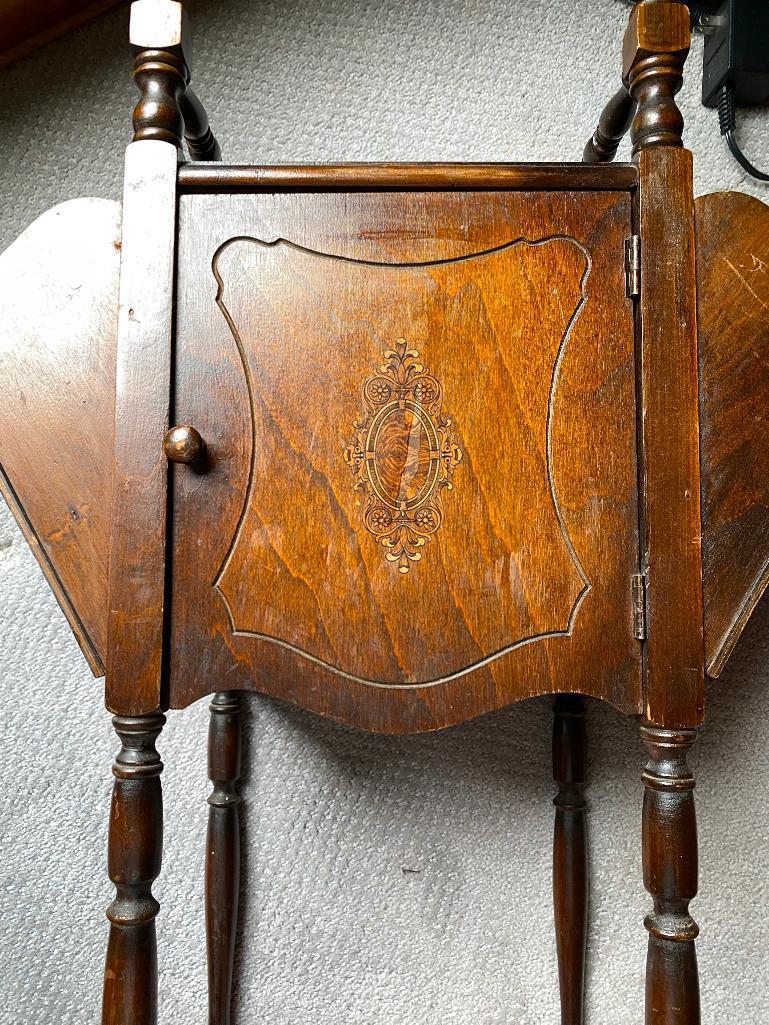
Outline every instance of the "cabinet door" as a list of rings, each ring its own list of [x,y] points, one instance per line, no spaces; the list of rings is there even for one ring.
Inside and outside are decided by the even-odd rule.
[[[332,192],[191,196],[181,198],[173,420],[197,427],[209,447],[206,467],[173,467],[170,703],[180,707],[215,689],[258,689],[353,725],[389,732],[425,730],[455,723],[534,694],[573,690],[602,697],[629,713],[641,708],[640,644],[633,636],[631,581],[639,560],[632,302],[625,297],[623,245],[631,230],[628,193],[466,192]]]

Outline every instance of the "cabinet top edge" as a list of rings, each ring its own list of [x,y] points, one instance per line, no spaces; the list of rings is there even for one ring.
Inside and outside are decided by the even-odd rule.
[[[638,185],[639,175],[635,164],[533,163],[354,163],[327,165],[225,165],[217,163],[184,163],[179,166],[178,185],[179,193],[226,193],[241,192],[390,190],[394,191],[487,190],[530,191],[632,191]]]

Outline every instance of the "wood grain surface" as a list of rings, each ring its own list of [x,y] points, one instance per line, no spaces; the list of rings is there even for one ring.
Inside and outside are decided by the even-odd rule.
[[[505,189],[589,191],[629,190],[638,184],[638,170],[632,163],[597,168],[584,163],[557,163],[543,164],[521,163],[443,163],[351,163],[328,165],[214,165],[210,163],[180,164],[178,181],[180,193],[207,193],[271,191],[327,190],[356,191],[375,189],[402,190],[480,190]]]
[[[106,912],[110,925],[103,983],[102,1025],[157,1025],[158,987],[158,963],[155,919],[161,907],[151,889],[161,870],[163,838],[163,809],[161,779],[163,765],[155,745],[165,723],[163,714],[141,717],[113,717],[113,724],[122,745],[113,764],[114,779],[109,826],[108,872],[116,893]]]
[[[704,715],[704,659],[703,648],[697,344],[692,154],[684,149],[662,147],[643,150],[640,155],[639,225],[642,242],[641,296],[639,304],[641,339],[640,380],[642,411],[645,564],[648,575],[648,641],[645,647],[648,721],[670,729],[698,725]]]
[[[759,200],[739,193],[720,193],[699,198],[696,202],[700,383],[703,579],[706,667],[709,675],[718,677],[769,580],[769,445],[769,407],[766,396],[766,377],[769,364],[769,208]]]
[[[103,675],[107,632],[107,600],[117,298],[120,256],[120,208],[117,203],[98,199],[79,199],[59,205],[41,216],[0,257],[0,373],[3,395],[0,405],[0,489],[19,523],[58,600],[95,675]]]
[[[161,707],[162,641],[165,621],[167,469],[162,442],[168,427],[171,378],[174,267],[175,263],[177,147],[166,142],[147,140],[128,145],[126,159],[116,372],[114,474],[111,531],[106,703],[112,713],[131,716],[150,713]]]
[[[636,111],[636,105],[624,83],[607,104],[600,116],[598,125],[585,147],[582,160],[589,165],[610,163],[614,160],[620,144],[629,130]]]
[[[700,930],[690,911],[690,902],[696,897],[698,889],[698,839],[694,796],[695,780],[686,758],[696,739],[696,730],[670,731],[642,724],[641,736],[649,756],[642,775],[644,786],[642,830],[643,884],[653,899],[653,909],[643,921],[648,934],[646,989],[646,1025],[701,1025],[701,1007],[695,942]]]
[[[192,196],[181,199],[174,422],[195,426],[208,446],[206,467],[174,466],[170,703],[181,707],[213,689],[260,689],[362,728],[393,732],[438,728],[537,693],[569,688],[602,697],[630,713],[641,710],[640,645],[633,639],[629,583],[638,559],[632,308],[625,295],[622,253],[631,222],[629,194],[461,193]],[[368,421],[394,401],[372,450],[385,502],[372,506],[372,474],[362,486],[354,452]],[[406,566],[381,536],[405,518],[418,543]],[[435,506],[431,473],[444,474],[448,461],[455,464]],[[451,435],[450,454],[431,448],[441,433]],[[404,359],[419,367],[410,378]]]

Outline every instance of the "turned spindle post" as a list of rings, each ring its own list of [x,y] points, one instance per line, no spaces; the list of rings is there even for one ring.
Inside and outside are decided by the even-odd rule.
[[[607,163],[613,161],[622,140],[628,132],[636,111],[636,103],[624,84],[612,98],[602,112],[597,128],[585,147],[583,155],[583,163]]]
[[[623,56],[624,74],[623,85],[610,100],[601,114],[597,128],[585,147],[583,161],[587,163],[601,163],[613,161],[621,141],[630,129],[635,154],[647,146],[682,146],[683,119],[673,99],[682,86],[682,71],[690,43],[690,19],[688,8],[681,0],[642,0],[633,10],[625,39]]]
[[[185,89],[185,78],[186,72],[183,57],[170,49],[139,49],[135,56],[133,78],[140,95],[133,114],[134,142],[151,140],[165,142],[180,148],[184,130],[184,122],[180,106],[180,101]]]
[[[187,57],[190,50],[187,19],[182,5],[172,0],[134,0],[131,13],[131,41],[135,57],[134,82],[141,95],[133,114],[134,141],[153,139],[170,143],[180,149],[183,136],[193,160],[216,161],[221,157],[220,147],[211,130],[205,109],[190,86],[191,73]]]
[[[209,1025],[229,1025],[239,896],[240,850],[239,797],[236,787],[240,775],[241,755],[241,698],[235,692],[219,692],[211,702],[208,753],[209,777],[214,787],[208,799],[209,811],[206,857],[206,921],[209,991]]]
[[[190,156],[194,161],[219,161],[221,157],[220,147],[210,127],[206,111],[196,95],[188,84],[186,90],[180,98],[180,106],[184,122],[184,136]]]
[[[687,765],[687,754],[696,739],[696,730],[667,730],[644,725],[640,732],[650,755],[643,774],[645,789],[643,809],[643,861],[644,883],[654,902],[654,911],[644,919],[649,935],[647,963],[646,1025],[700,1025],[700,1005],[695,942],[699,929],[689,912],[689,903],[696,896],[698,869],[697,836],[694,796],[695,780]]]
[[[661,147],[681,148],[684,120],[675,100],[683,82],[683,68],[689,52],[691,37],[689,8],[684,3],[644,0],[633,9],[625,38],[623,54],[624,82],[636,107],[630,130],[634,156],[646,149]]]
[[[156,1025],[158,976],[155,919],[160,906],[152,893],[152,884],[160,873],[162,850],[162,798],[160,778],[163,766],[154,746],[166,720],[162,713],[138,717],[115,716],[113,723],[122,745],[113,766],[114,782],[109,831],[108,872],[117,892],[107,911],[110,929],[104,980],[102,1024],[107,1025]]]
[[[682,141],[683,117],[675,104],[690,43],[690,13],[684,3],[643,0],[632,13],[623,49],[624,81],[638,106],[630,131],[640,178],[637,208],[641,251],[640,313],[643,470],[646,493],[644,534],[647,575],[647,640],[645,646],[645,715],[642,737],[650,755],[644,774],[643,841],[644,880],[655,906],[644,922],[649,933],[646,997],[646,1025],[700,1025],[700,1002],[695,949],[696,926],[688,911],[697,889],[697,840],[692,775],[685,761],[703,714],[702,570],[700,545],[697,327],[692,160]]]
[[[553,744],[553,774],[559,790],[553,802],[556,806],[553,855],[553,885],[555,928],[559,973],[562,1025],[583,1025],[585,960],[587,932],[588,874],[585,786],[586,762],[585,700],[576,695],[558,695],[554,705]]]

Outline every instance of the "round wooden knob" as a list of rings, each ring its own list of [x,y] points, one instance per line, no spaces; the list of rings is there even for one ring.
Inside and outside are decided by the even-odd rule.
[[[164,437],[163,445],[164,453],[169,461],[184,464],[193,464],[201,461],[205,455],[206,447],[204,440],[195,428],[188,425],[180,425],[169,430]]]

